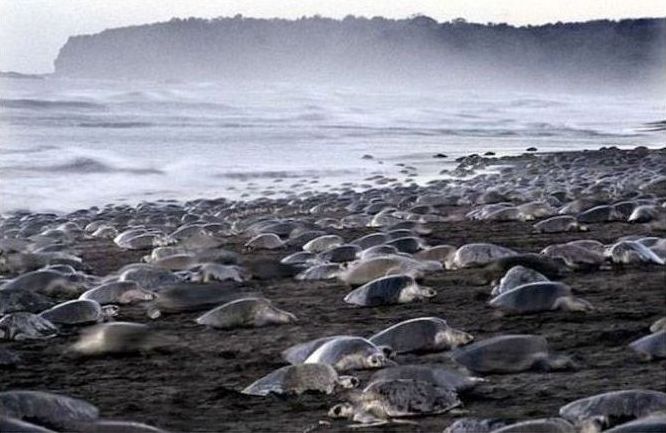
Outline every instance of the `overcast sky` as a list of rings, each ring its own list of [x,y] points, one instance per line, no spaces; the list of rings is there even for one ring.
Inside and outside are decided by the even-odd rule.
[[[70,35],[96,33],[107,28],[169,20],[173,17],[205,17],[232,16],[239,13],[251,17],[277,17],[294,18],[318,14],[329,17],[341,18],[348,14],[400,18],[419,13],[444,21],[459,17],[476,22],[506,22],[514,24],[537,24],[560,21],[580,21],[603,18],[666,17],[666,0],[304,0],[298,1],[276,0],[0,0],[0,71],[14,70],[21,72],[50,72],[59,49]]]

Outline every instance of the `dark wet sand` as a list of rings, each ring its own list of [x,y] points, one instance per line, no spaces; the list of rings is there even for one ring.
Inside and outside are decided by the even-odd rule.
[[[254,380],[284,364],[278,356],[281,350],[295,343],[322,336],[340,334],[369,335],[399,321],[420,316],[439,316],[480,339],[503,333],[534,333],[546,336],[555,350],[572,355],[583,365],[579,371],[485,376],[489,381],[462,398],[467,416],[520,418],[555,416],[559,407],[572,400],[608,390],[642,387],[666,391],[666,361],[643,363],[626,347],[629,342],[646,334],[651,323],[666,313],[666,274],[663,269],[653,267],[616,271],[601,271],[570,276],[564,280],[599,309],[591,314],[556,312],[525,316],[497,318],[485,303],[490,287],[479,284],[476,270],[445,271],[429,275],[424,282],[440,292],[433,302],[375,308],[355,308],[341,301],[348,289],[339,282],[296,282],[290,279],[248,282],[277,305],[298,315],[301,321],[297,325],[230,331],[208,330],[193,323],[197,313],[170,315],[151,323],[158,329],[180,337],[180,346],[170,353],[157,353],[150,356],[73,360],[62,354],[75,337],[75,331],[51,341],[6,344],[19,352],[25,361],[15,369],[0,373],[0,389],[47,390],[83,398],[99,406],[104,417],[137,420],[175,431],[301,432],[326,419],[327,409],[338,400],[335,396],[308,395],[297,398],[249,397],[237,392]],[[435,230],[426,238],[431,245],[487,241],[524,251],[537,252],[549,244],[591,237],[607,243],[627,234],[646,234],[644,227],[618,223],[591,226],[591,232],[553,235],[530,235],[531,223],[495,223],[462,221],[429,225]],[[146,252],[124,252],[108,241],[87,241],[83,258],[96,274],[103,275],[138,259]],[[455,419],[449,414],[418,419],[421,427],[392,425],[373,430],[440,432]],[[398,363],[449,363],[446,352],[419,356],[399,356]],[[139,306],[122,308],[118,320],[149,321]],[[330,426],[318,426],[318,431],[343,431],[349,422],[336,421]],[[342,233],[347,240],[373,229],[356,229]],[[241,239],[230,238],[229,249],[240,251]],[[261,254],[277,259],[296,249]]]

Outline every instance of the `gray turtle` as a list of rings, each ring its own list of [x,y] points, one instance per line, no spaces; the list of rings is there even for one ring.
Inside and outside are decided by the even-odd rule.
[[[393,361],[389,360],[382,348],[378,347],[371,342],[363,338],[347,336],[339,336],[323,343],[302,362],[307,363],[322,363],[331,365],[338,371],[382,368],[388,365],[395,365]]]
[[[335,279],[343,268],[337,263],[327,263],[325,264],[320,264],[311,266],[295,276],[295,279],[300,281],[325,280]]]
[[[26,419],[44,426],[58,430],[70,431],[82,423],[92,422],[98,418],[99,410],[88,402],[62,395],[45,392],[16,390],[0,392],[0,414],[21,420]]]
[[[638,242],[625,240],[615,243],[606,251],[605,256],[610,259],[613,263],[625,265],[640,264],[651,264],[664,265],[666,262],[646,246]]]
[[[511,290],[525,284],[539,282],[545,282],[549,281],[547,277],[532,269],[519,265],[511,268],[502,278],[497,286],[493,287],[491,295],[496,296]]]
[[[543,418],[541,419],[537,419],[522,421],[505,426],[492,431],[492,433],[577,433],[573,424],[562,418]]]
[[[618,420],[628,420],[646,416],[654,412],[666,410],[666,393],[657,391],[640,389],[613,391],[595,395],[574,401],[560,408],[559,415],[577,425],[581,431],[600,431],[599,426],[607,427]]]
[[[376,246],[383,244],[390,239],[388,237],[385,233],[370,233],[372,234],[365,235],[352,241],[351,244],[357,245],[361,247],[361,248],[365,250],[370,248]]]
[[[348,245],[339,245],[329,249],[323,252],[318,255],[318,259],[324,262],[339,263],[343,263],[352,261],[356,259],[356,255],[362,250],[358,245],[346,244]]]
[[[155,298],[155,293],[141,288],[135,281],[112,281],[93,288],[83,293],[78,299],[97,301],[100,305],[113,304],[130,304],[138,302],[149,301]]]
[[[282,351],[281,355],[284,360],[291,364],[297,364],[302,363],[315,351],[324,344],[337,338],[349,337],[352,338],[359,338],[348,335],[335,335],[337,336],[324,337],[297,344],[290,347]],[[395,356],[395,352],[390,346],[377,346],[384,354],[388,358],[392,358]]]
[[[411,380],[391,380],[387,381],[373,382],[361,392],[349,395],[350,402],[335,405],[329,411],[329,416],[333,418],[345,418],[361,424],[365,427],[383,425],[397,418],[441,414],[462,405],[455,392],[448,388],[438,387],[431,383]]]
[[[324,235],[313,239],[306,243],[302,248],[305,251],[318,254],[335,247],[342,245],[344,241],[340,236],[336,235]]]
[[[296,316],[291,313],[278,309],[267,299],[258,297],[249,297],[232,301],[215,308],[196,319],[198,324],[220,329],[229,329],[241,327],[259,327],[273,325],[292,323],[297,321]]]
[[[3,315],[16,312],[23,312],[38,313],[54,305],[54,302],[49,298],[36,292],[20,289],[0,289],[0,316]]]
[[[435,271],[443,269],[441,263],[433,261],[419,261],[412,258],[396,255],[373,257],[352,263],[337,277],[346,283],[353,286],[364,284],[388,275],[401,274],[406,274],[415,277],[419,277],[428,271]]]
[[[613,221],[617,221],[623,219],[621,214],[612,206],[604,205],[600,205],[587,210],[577,215],[577,220],[582,223],[604,223]]]
[[[270,250],[284,248],[285,244],[277,234],[271,233],[262,233],[252,238],[244,244],[244,250],[248,251],[265,250]]]
[[[443,264],[454,254],[457,249],[455,246],[449,245],[438,245],[420,251],[414,254],[414,258],[421,260],[431,260],[438,261]]]
[[[526,284],[505,292],[490,300],[489,305],[505,313],[519,314],[534,313],[544,311],[556,310],[575,311],[591,311],[594,307],[587,301],[573,296],[570,287],[560,282],[548,282],[538,282]]]
[[[277,394],[294,394],[298,395],[306,392],[313,391],[331,394],[337,389],[349,389],[358,386],[359,382],[357,378],[350,376],[339,376],[336,370],[329,364],[309,363],[282,367],[257,380],[242,391],[243,394],[262,396],[272,393]]]
[[[395,247],[400,252],[412,254],[417,252],[423,249],[425,245],[424,241],[419,238],[411,236],[407,236],[391,240],[385,243],[386,245]]]
[[[421,287],[411,276],[402,274],[388,276],[374,280],[352,291],[345,296],[344,300],[346,303],[369,307],[376,306],[406,303],[433,298],[438,293],[429,287]]]
[[[187,283],[180,283],[159,292],[153,301],[150,301],[146,306],[147,313],[150,318],[155,319],[166,313],[176,313],[202,311],[207,310],[228,302],[253,295],[251,292],[246,292],[222,283],[209,283],[205,284]]]
[[[378,257],[390,255],[395,255],[399,253],[396,247],[382,244],[382,245],[373,246],[363,250],[358,253],[357,257],[362,260],[367,260],[374,257]]]
[[[605,261],[603,254],[593,251],[579,245],[573,244],[558,244],[548,246],[541,251],[541,254],[553,258],[560,258],[571,268],[577,270],[591,270],[598,269]]]
[[[118,313],[118,307],[114,305],[107,305],[103,307],[96,301],[79,299],[63,302],[39,314],[41,317],[46,319],[52,323],[60,325],[81,325],[101,322],[117,315]]]
[[[240,283],[246,281],[249,277],[243,268],[235,265],[225,265],[218,263],[202,263],[188,270],[191,272],[190,281],[207,283],[217,281],[226,281],[230,280]]]
[[[498,418],[481,419],[477,418],[462,418],[457,420],[446,428],[442,433],[490,433],[497,429],[505,426],[510,422],[504,419]]]
[[[401,365],[399,366],[391,367],[378,370],[373,374],[369,380],[370,383],[378,381],[395,380],[397,379],[429,382],[436,386],[448,388],[460,392],[466,391],[473,388],[479,383],[486,380],[477,377],[473,377],[456,372],[438,365]]]
[[[656,415],[651,415],[621,424],[608,430],[604,430],[604,433],[662,433],[666,431],[666,414],[654,414]]]
[[[461,246],[450,257],[446,264],[446,269],[457,269],[483,266],[504,257],[516,255],[516,252],[508,248],[488,243],[472,243]]]
[[[533,225],[534,230],[538,233],[548,233],[546,234],[578,231],[586,231],[589,229],[585,226],[580,224],[575,217],[568,215],[561,215],[548,218]]]
[[[465,332],[450,327],[445,320],[435,317],[421,317],[401,322],[381,331],[368,339],[375,344],[392,347],[397,353],[420,352],[433,352],[447,350],[462,345],[466,344],[473,340],[473,336]]]
[[[571,369],[576,366],[569,357],[560,355],[553,355],[549,353],[548,345],[545,338],[537,335],[501,335],[473,343],[456,349],[451,357],[457,362],[473,372],[486,373],[515,373],[534,369],[551,370]]]
[[[78,296],[83,286],[83,280],[79,274],[64,274],[52,269],[41,269],[22,274],[2,286],[2,290],[22,290],[35,292],[49,296],[63,296],[65,297]]]
[[[44,339],[51,338],[57,335],[57,329],[55,325],[49,321],[35,314],[24,312],[18,312],[6,315],[0,319],[0,339],[18,340],[39,339]]]
[[[0,431],[8,433],[56,433],[55,431],[30,423],[14,418],[0,415]]]
[[[112,322],[96,325],[84,330],[79,338],[71,347],[72,353],[83,356],[95,356],[140,353],[162,348],[171,344],[173,340],[154,331],[149,327],[143,324],[127,322]]]
[[[133,281],[146,290],[159,292],[180,282],[181,278],[168,270],[151,265],[145,264],[132,264],[121,269],[118,281]]]
[[[629,347],[640,356],[643,360],[648,361],[655,359],[661,359],[666,358],[666,330],[661,330],[641,338],[629,344]]]

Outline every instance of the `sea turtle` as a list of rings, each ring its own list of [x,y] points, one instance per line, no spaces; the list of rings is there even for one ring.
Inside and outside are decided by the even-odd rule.
[[[152,300],[156,295],[155,293],[141,288],[135,281],[111,281],[95,287],[83,293],[78,299],[95,301],[102,305],[111,304],[129,304]]]
[[[583,432],[600,430],[600,426],[611,427],[620,420],[626,421],[643,417],[655,412],[666,410],[666,393],[658,391],[642,389],[632,389],[630,390],[617,390],[591,396],[574,401],[560,408],[559,415],[573,423]]]
[[[370,233],[354,240],[349,243],[360,246],[364,250],[372,247],[384,244],[390,238],[384,233]]]
[[[626,240],[615,243],[605,251],[605,256],[615,264],[629,265],[634,264],[651,264],[664,265],[665,261],[647,247],[639,242]]]
[[[338,338],[361,338],[349,335],[338,335],[319,338],[294,345],[282,351],[281,355],[284,360],[291,364],[297,364],[302,363],[315,351],[324,344]],[[391,348],[387,346],[377,346],[384,354],[386,358],[393,358],[395,355],[395,351]]]
[[[603,223],[622,220],[622,216],[613,206],[607,205],[600,205],[584,211],[577,215],[577,220],[581,223]]]
[[[605,261],[603,254],[596,252],[575,244],[556,244],[554,245],[550,245],[542,250],[540,254],[553,258],[558,258],[563,259],[567,266],[575,270],[589,270],[598,269]]]
[[[542,418],[540,419],[533,419],[510,424],[492,431],[492,433],[577,433],[576,429],[573,424],[562,418]]]
[[[82,299],[77,299],[58,304],[51,308],[40,313],[41,317],[57,325],[81,325],[101,322],[118,314],[118,307],[114,305],[109,305],[101,306],[97,301]]]
[[[473,340],[473,336],[465,332],[450,327],[445,320],[435,317],[421,317],[404,321],[391,326],[381,331],[368,339],[375,344],[392,347],[397,353],[420,352],[433,352],[447,350],[468,343]]]
[[[512,256],[518,253],[508,248],[488,243],[472,243],[461,246],[453,253],[445,265],[447,269],[457,269],[483,266],[503,257]]]
[[[525,284],[503,293],[490,300],[489,305],[506,313],[522,314],[561,309],[567,311],[591,311],[594,307],[587,301],[573,296],[570,287],[562,283],[549,281],[545,282],[538,282]]]
[[[356,255],[362,250],[358,245],[344,244],[330,248],[323,252],[318,254],[317,258],[324,262],[339,263],[343,263],[352,261],[356,259]]]
[[[490,433],[509,424],[509,420],[498,418],[490,418],[486,419],[472,418],[462,418],[455,421],[444,430],[443,433]]]
[[[385,368],[378,370],[370,377],[369,382],[392,380],[400,379],[405,380],[412,380],[429,382],[436,386],[448,388],[459,392],[463,392],[472,389],[479,383],[486,380],[470,376],[436,365],[400,365],[398,366]]]
[[[54,302],[49,298],[36,292],[20,289],[4,289],[0,288],[0,316],[11,313],[20,312],[38,313],[54,305]]]
[[[38,315],[25,312],[17,312],[3,316],[0,320],[0,339],[16,340],[43,339],[51,338],[57,335],[58,331],[54,324]]]
[[[391,240],[385,243],[386,245],[395,247],[399,252],[407,253],[410,254],[415,253],[421,250],[425,247],[425,243],[422,239],[412,236],[408,236]]]
[[[336,278],[342,269],[339,263],[326,263],[311,266],[295,276],[295,279],[300,281],[311,280],[328,280]]]
[[[348,267],[339,274],[338,278],[348,284],[354,286],[364,284],[387,275],[398,274],[407,274],[413,277],[417,278],[421,276],[426,272],[442,270],[442,264],[435,261],[421,261],[411,258],[398,255],[383,256],[374,257],[355,262],[350,263]]]
[[[618,425],[610,429],[604,431],[604,433],[662,433],[666,431],[666,414],[662,413],[658,414],[650,415]]]
[[[309,363],[305,364],[289,365],[278,369],[259,379],[247,387],[241,392],[244,394],[262,396],[272,393],[277,394],[300,394],[310,391],[314,391],[331,394],[337,389],[349,389],[358,386],[359,380],[352,376],[339,376],[336,370],[331,366],[327,364],[315,363]]]
[[[633,350],[643,359],[647,361],[666,358],[666,329],[664,329],[643,337],[629,344],[629,347]]]
[[[347,294],[343,300],[347,303],[367,307],[405,303],[428,299],[435,297],[437,292],[431,288],[420,286],[411,276],[403,274],[397,274],[384,277],[371,281]]]
[[[155,319],[166,313],[174,313],[203,311],[237,299],[252,296],[253,293],[221,283],[209,283],[205,284],[193,283],[182,283],[172,286],[159,292],[155,298],[146,305],[146,310],[147,314],[150,318]]]
[[[243,282],[250,278],[249,277],[244,269],[235,265],[224,265],[224,264],[208,262],[209,263],[202,263],[188,270],[191,272],[190,281],[207,283],[215,281],[225,281],[229,280],[237,282]]]
[[[0,392],[0,414],[20,420],[29,420],[40,425],[62,431],[71,431],[82,423],[91,422],[97,419],[99,415],[99,410],[91,404],[82,400],[58,394],[38,391],[16,390]]]
[[[575,217],[568,215],[560,215],[558,216],[554,216],[539,222],[533,225],[534,230],[538,233],[557,233],[577,231],[588,231],[587,227],[579,223]]]
[[[566,264],[564,260],[559,258],[552,258],[544,255],[531,253],[510,256],[507,256],[494,261],[484,266],[480,273],[485,282],[496,282],[513,267],[518,266],[522,266],[536,271],[550,279],[560,279],[572,271]]]
[[[333,418],[345,418],[361,424],[365,427],[381,425],[388,423],[394,418],[411,417],[444,413],[462,405],[455,391],[448,388],[439,387],[427,382],[408,380],[390,380],[374,382],[369,385],[361,392],[351,393],[349,397],[350,402],[337,404],[329,410],[329,416]]]
[[[383,244],[381,245],[373,246],[368,248],[361,251],[357,254],[357,258],[361,260],[367,260],[374,257],[379,257],[391,255],[397,255],[399,252],[396,247]]]
[[[317,254],[338,246],[342,245],[344,241],[340,236],[336,235],[325,235],[314,238],[301,247],[305,251]]]
[[[25,273],[4,284],[1,290],[22,290],[34,292],[48,296],[64,297],[79,296],[84,282],[80,274],[64,274],[52,269],[41,269]]]
[[[575,367],[574,362],[567,356],[549,354],[548,343],[544,337],[535,335],[501,335],[456,348],[451,357],[457,362],[473,372],[486,373],[515,373],[533,369],[554,370],[566,369]]]
[[[148,264],[132,264],[122,268],[119,272],[118,281],[135,281],[140,287],[150,291],[158,292],[163,290],[178,283],[182,280],[179,276],[168,270]]]
[[[111,322],[93,326],[83,330],[79,338],[71,347],[72,353],[84,356],[93,356],[126,354],[146,352],[171,345],[172,339],[157,333],[146,325],[129,322]]]
[[[546,277],[533,269],[518,265],[511,268],[502,278],[497,286],[493,287],[491,294],[492,296],[496,296],[516,288],[525,284],[539,282],[546,282],[550,280]]]
[[[421,260],[429,260],[438,261],[443,264],[454,254],[457,249],[455,246],[442,244],[443,245],[438,245],[419,251],[414,254],[414,258]]]
[[[323,343],[306,358],[302,363],[323,363],[331,365],[338,371],[342,371],[364,369],[375,369],[395,364],[393,361],[389,360],[382,348],[378,347],[371,342],[363,338],[348,336],[338,336]]]
[[[259,327],[273,325],[292,323],[297,321],[296,316],[291,313],[278,309],[267,299],[259,297],[248,297],[231,301],[209,311],[195,320],[198,324],[221,329],[229,329],[241,327]]]
[[[263,250],[270,250],[283,248],[285,244],[278,235],[271,233],[264,233],[257,235],[252,238],[244,244],[244,250],[248,251]]]

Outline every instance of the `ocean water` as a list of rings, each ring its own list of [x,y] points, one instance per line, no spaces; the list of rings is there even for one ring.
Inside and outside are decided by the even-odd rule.
[[[0,79],[0,210],[66,211],[95,205],[163,199],[185,200],[200,197],[254,198],[266,195],[279,196],[291,191],[330,190],[349,185],[359,188],[373,183],[366,178],[380,175],[408,182],[424,183],[438,176],[441,170],[454,168],[458,156],[493,151],[500,155],[520,153],[532,145],[542,152],[604,147],[664,146],[664,132],[650,131],[645,124],[664,119],[666,100],[658,97],[634,96],[474,91],[437,88],[414,90],[387,88],[379,90],[280,83],[230,86],[217,83],[161,83],[55,79]],[[416,176],[407,177],[402,164],[411,166]],[[447,159],[432,158],[437,152],[448,155]]]

